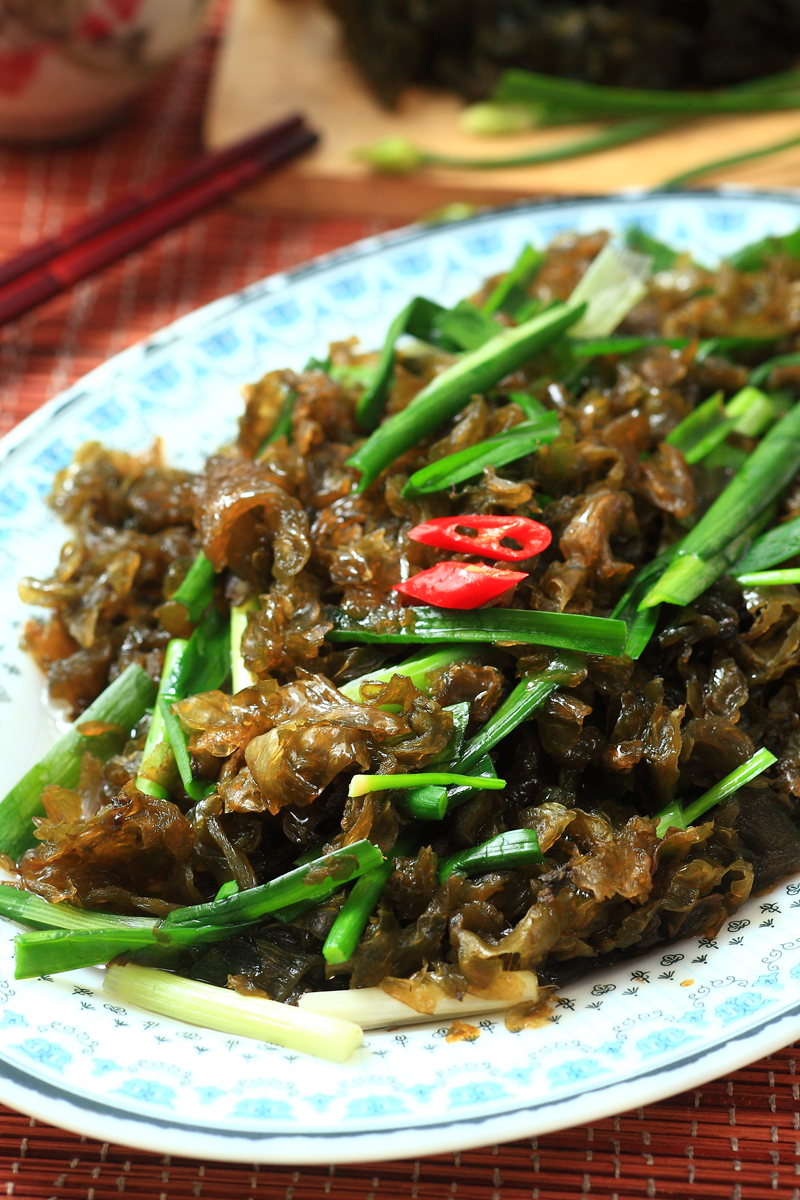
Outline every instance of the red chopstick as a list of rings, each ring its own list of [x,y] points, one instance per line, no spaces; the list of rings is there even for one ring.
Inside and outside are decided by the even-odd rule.
[[[302,117],[292,116],[260,133],[201,159],[140,192],[133,193],[86,220],[0,264],[0,325],[20,315],[185,221],[212,204],[315,145],[319,136],[304,125]]]

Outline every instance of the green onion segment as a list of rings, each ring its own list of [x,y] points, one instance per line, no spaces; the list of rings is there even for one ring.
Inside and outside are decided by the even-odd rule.
[[[422,830],[418,827],[406,830],[402,833],[382,864],[360,877],[353,886],[329,933],[323,946],[323,956],[329,964],[339,964],[349,961],[394,868],[394,859],[412,853],[421,836]]]
[[[182,659],[188,645],[185,639],[173,638],[168,644],[151,724],[144,746],[140,770],[135,782],[138,791],[166,800],[170,794],[170,779],[175,769],[175,758],[166,733],[161,703],[168,705],[180,698],[175,691]]]
[[[170,974],[166,972],[129,964],[125,966],[112,966],[106,973],[103,989],[109,999],[126,1004],[133,1004],[155,1013],[239,1037],[248,1037],[339,1063],[346,1062],[363,1043],[363,1031],[356,1023],[301,1010],[290,1005],[259,997],[240,995],[232,991]]]
[[[535,831],[528,829],[515,829],[500,834],[480,845],[460,852],[440,862],[437,871],[437,877],[440,883],[444,882],[454,873],[469,875],[478,874],[493,870],[502,870],[539,863],[544,860]]]
[[[758,520],[770,507],[800,467],[800,403],[770,429],[733,479],[696,525],[686,536],[664,572],[641,602],[640,608],[648,608],[664,601],[681,605],[689,604],[731,566],[746,548],[739,545],[735,558],[730,558],[738,541],[748,535],[752,539],[759,531]]]
[[[487,642],[497,644],[534,643],[563,649],[613,655],[623,654],[627,638],[627,628],[621,620],[583,615],[499,608],[468,611],[439,609],[420,606],[404,611],[404,624],[393,632],[377,631],[367,623],[351,619],[340,610],[328,610],[335,627],[326,635],[331,642],[361,642],[369,644],[409,644],[439,641]]]
[[[0,801],[0,848],[15,860],[35,842],[32,817],[45,815],[40,799],[43,788],[51,784],[73,789],[78,784],[82,757],[86,750],[104,761],[123,747],[133,728],[144,716],[156,697],[156,686],[147,674],[136,664],[130,664],[123,673],[98,696],[68,732],[64,734]],[[80,734],[81,725],[99,722],[118,727],[98,737],[85,737]]]
[[[473,394],[490,388],[577,322],[586,310],[582,304],[574,307],[564,305],[547,311],[516,327],[503,330],[477,350],[465,355],[425,386],[405,408],[385,421],[347,461],[361,473],[359,491],[365,490],[387,466],[459,411]]]
[[[678,801],[661,811],[658,818],[657,836],[663,838],[669,828],[685,829],[694,823],[711,808],[753,780],[777,760],[771,752],[762,748],[746,762],[731,772],[726,777],[696,800],[683,809]]]
[[[356,797],[379,791],[431,786],[436,787],[445,787],[458,785],[470,787],[479,785],[484,789],[499,790],[505,789],[506,781],[497,778],[485,780],[451,772],[420,772],[411,774],[366,775],[358,774],[352,777],[348,793],[349,797]]]
[[[558,414],[549,411],[534,419],[521,422],[504,433],[484,440],[430,463],[412,475],[403,490],[403,496],[415,497],[448,489],[481,474],[485,466],[502,466],[521,458],[552,442],[559,434]]]

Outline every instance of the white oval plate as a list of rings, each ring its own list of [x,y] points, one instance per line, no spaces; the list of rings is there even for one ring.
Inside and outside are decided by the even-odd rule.
[[[511,1035],[499,1017],[483,1020],[477,1041],[447,1044],[445,1025],[370,1033],[364,1048],[340,1067],[253,1041],[231,1038],[105,1001],[100,969],[16,983],[13,979],[13,923],[0,921],[0,1101],[84,1135],[164,1153],[238,1161],[306,1164],[414,1157],[540,1134],[646,1104],[737,1068],[800,1037],[800,882],[788,882],[743,907],[713,941],[686,940],[588,977],[562,991],[548,1025]],[[708,262],[768,233],[787,233],[800,225],[799,198],[730,193],[647,196],[523,206],[440,228],[414,228],[363,242],[284,275],[276,275],[192,314],[108,362],[21,424],[0,444],[0,785],[3,793],[51,742],[55,728],[43,704],[41,676],[16,645],[25,611],[15,593],[19,576],[49,574],[66,533],[44,505],[53,474],[87,438],[130,449],[144,448],[160,435],[174,464],[198,468],[207,453],[232,436],[241,406],[238,386],[271,368],[302,365],[310,354],[323,355],[329,342],[359,332],[365,347],[378,345],[389,319],[416,293],[449,303],[474,290],[485,277],[508,267],[526,239],[542,246],[561,230],[622,229],[631,222]]]

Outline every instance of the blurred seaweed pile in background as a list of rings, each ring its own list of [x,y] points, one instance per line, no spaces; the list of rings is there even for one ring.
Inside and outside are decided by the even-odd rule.
[[[598,83],[647,88],[720,87],[789,69],[800,59],[800,0],[603,0],[599,2],[548,0],[327,0],[328,5],[342,21],[351,57],[380,101],[391,108],[407,85],[425,84],[452,89],[471,101],[489,96],[504,69],[516,67]]]

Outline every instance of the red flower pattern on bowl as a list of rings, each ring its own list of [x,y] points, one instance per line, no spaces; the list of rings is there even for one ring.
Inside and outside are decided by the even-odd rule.
[[[0,95],[9,96],[14,96],[24,91],[35,75],[40,57],[46,52],[44,47],[20,50],[10,50],[0,45]]]
[[[198,31],[208,0],[86,0],[79,6],[63,4],[63,16],[50,0],[28,0],[26,5],[14,4],[8,12],[0,0],[0,140],[27,141],[79,136],[109,123],[153,78],[155,74],[186,48]]]

